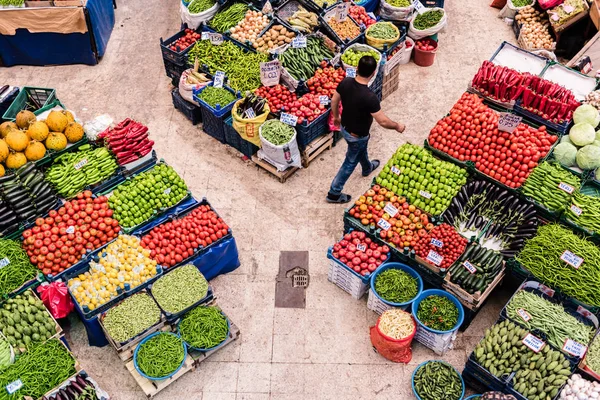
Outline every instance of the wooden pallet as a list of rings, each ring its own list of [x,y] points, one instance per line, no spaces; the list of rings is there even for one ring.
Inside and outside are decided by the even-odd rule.
[[[121,346],[117,343],[105,332],[106,337],[109,342],[117,352],[119,357],[123,361],[128,361],[132,359],[134,351],[137,346],[144,338],[153,333],[160,331],[171,331],[171,329],[162,315],[161,316],[161,321],[157,324],[153,326],[146,331],[142,334],[132,340]]]
[[[307,145],[306,149],[302,153],[302,164],[304,168],[307,168],[311,162],[327,149],[331,149],[333,146],[333,133],[332,132],[320,137]]]
[[[230,320],[230,330],[229,335],[224,344],[218,348],[214,350],[207,352],[202,352],[195,350],[188,349],[188,353],[194,360],[194,367],[198,367],[200,363],[204,361],[217,352],[228,345],[232,342],[239,339],[241,333],[238,327]]]
[[[157,381],[153,381],[141,376],[135,368],[133,359],[126,363],[126,367],[143,391],[147,398],[151,398],[155,396],[160,392],[173,383],[188,372],[195,370],[194,359],[188,354],[181,369],[176,374],[169,378]]]
[[[278,171],[277,168],[266,161],[261,159],[257,155],[253,155],[251,159],[257,166],[268,172],[273,175],[282,183],[283,183],[299,169],[298,167],[292,167],[287,169],[283,171]]]

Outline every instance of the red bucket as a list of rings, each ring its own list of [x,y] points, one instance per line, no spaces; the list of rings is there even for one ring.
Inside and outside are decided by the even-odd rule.
[[[438,46],[437,42],[429,38],[425,38],[417,41],[414,48],[414,63],[420,66],[425,67],[431,66],[434,62],[435,56]]]

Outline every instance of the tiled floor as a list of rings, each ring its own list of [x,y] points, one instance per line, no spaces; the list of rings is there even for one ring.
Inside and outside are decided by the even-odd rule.
[[[327,281],[326,249],[341,235],[343,207],[325,204],[324,195],[346,152],[343,144],[324,154],[307,169],[299,172],[283,185],[253,166],[234,157],[228,149],[194,127],[172,106],[169,79],[165,78],[158,38],[172,36],[179,28],[178,1],[147,0],[143,1],[120,1],[116,13],[117,22],[104,59],[96,66],[17,67],[0,69],[0,83],[56,88],[60,100],[85,120],[106,112],[118,121],[129,116],[148,125],[157,150],[184,178],[197,197],[206,196],[231,225],[239,247],[242,266],[233,273],[213,280],[219,303],[242,330],[241,340],[225,348],[194,372],[186,375],[157,397],[163,399],[217,400],[222,399],[411,399],[410,376],[416,365],[425,360],[439,357],[417,343],[413,344],[413,360],[406,366],[389,363],[371,350],[368,332],[377,317],[366,309],[366,301],[356,301]],[[496,16],[497,12],[481,0],[446,0],[449,22],[446,31],[439,35],[440,47],[434,66],[421,68],[411,63],[401,68],[399,90],[383,102],[384,110],[393,118],[406,123],[408,132],[402,135],[375,127],[370,145],[370,155],[386,161],[403,142],[421,143],[437,120],[445,115],[463,91],[483,60],[489,58],[503,40],[513,40],[512,31]],[[111,348],[88,347],[83,326],[73,317],[71,327],[67,329],[69,341],[82,366],[116,399],[143,399],[143,394]],[[309,250],[311,282],[306,294],[306,310],[274,309],[275,280],[280,250]],[[443,357],[461,370],[469,353],[486,328],[495,320],[510,293],[498,291],[465,334],[460,334],[454,350]],[[368,187],[371,178],[362,178],[357,172],[348,183],[345,189],[355,197]]]

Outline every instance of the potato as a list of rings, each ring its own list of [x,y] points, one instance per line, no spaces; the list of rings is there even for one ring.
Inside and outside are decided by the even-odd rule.
[[[293,38],[295,37],[295,33],[291,31],[290,31],[286,33],[286,36],[289,38]]]

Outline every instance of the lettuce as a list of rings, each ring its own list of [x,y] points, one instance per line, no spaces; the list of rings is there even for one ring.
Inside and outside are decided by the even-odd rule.
[[[593,143],[596,137],[596,134],[593,126],[585,122],[575,124],[570,130],[569,133],[569,138],[574,145],[579,146],[585,146]]]
[[[582,169],[594,169],[600,167],[600,147],[592,145],[588,145],[583,147],[577,151],[576,160],[578,166]]]
[[[587,123],[595,127],[600,123],[600,113],[596,108],[589,104],[583,104],[574,111],[573,118],[575,124],[583,123]]]
[[[561,142],[554,149],[553,155],[556,160],[565,167],[569,167],[575,165],[576,160],[577,148],[573,145],[571,143]]]

